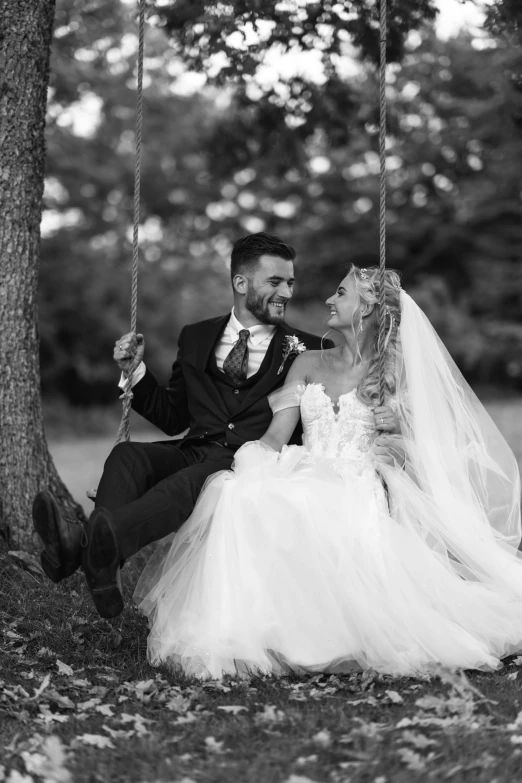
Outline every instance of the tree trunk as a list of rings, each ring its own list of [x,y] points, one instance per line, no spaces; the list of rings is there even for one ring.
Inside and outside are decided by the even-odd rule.
[[[0,531],[14,547],[30,548],[32,542],[31,507],[34,495],[42,488],[49,487],[63,505],[83,516],[60,479],[48,450],[43,424],[38,353],[37,294],[41,209],[44,181],[45,143],[44,137],[49,67],[55,0],[0,0],[0,483]]]

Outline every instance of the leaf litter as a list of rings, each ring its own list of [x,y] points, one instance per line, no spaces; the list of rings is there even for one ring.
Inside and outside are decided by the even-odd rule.
[[[251,684],[229,678],[221,681],[179,685],[159,674],[138,681],[122,680],[115,668],[93,663],[80,668],[61,660],[49,647],[40,647],[35,660],[30,659],[25,651],[27,637],[13,626],[3,634],[6,644],[18,651],[24,684],[8,684],[0,680],[0,708],[10,710],[10,716],[23,715],[25,724],[32,719],[35,732],[31,737],[15,742],[4,761],[3,779],[12,783],[47,779],[61,783],[71,783],[71,774],[68,767],[81,748],[92,747],[103,753],[110,753],[132,741],[155,734],[158,729],[154,715],[170,714],[169,725],[183,725],[217,719],[242,721],[272,733],[276,729],[295,725],[295,709],[301,709],[300,704],[326,703],[337,700],[352,728],[342,733],[333,727],[324,727],[310,734],[308,741],[318,753],[298,756],[293,763],[299,767],[317,763],[324,753],[334,754],[340,771],[358,767],[370,768],[378,762],[384,741],[388,736],[393,740],[389,750],[406,770],[432,775],[438,759],[437,748],[451,732],[494,732],[505,739],[517,754],[522,743],[522,711],[513,719],[495,713],[496,702],[486,698],[464,675],[441,671],[416,681],[382,676],[374,672],[344,676],[320,675],[303,679],[283,678],[278,681],[280,702],[255,702],[270,681],[262,678]],[[449,779],[463,770],[493,767],[497,760],[487,752],[466,765],[455,764],[446,768],[444,777]],[[215,733],[204,736],[204,749],[208,755],[232,757],[224,739]],[[72,720],[89,721],[89,730],[76,732],[66,745],[54,732]],[[188,763],[195,759],[192,753],[181,753],[177,758]],[[184,734],[165,738],[164,743],[180,743]],[[313,780],[303,775],[292,775],[288,780],[293,782]],[[379,717],[379,722],[361,716],[361,712]],[[131,703],[136,709],[121,711],[125,703]],[[517,667],[522,664],[520,655],[511,663]],[[234,694],[241,695],[240,704]]]

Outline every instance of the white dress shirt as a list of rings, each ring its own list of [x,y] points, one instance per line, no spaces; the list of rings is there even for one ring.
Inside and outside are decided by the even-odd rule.
[[[247,328],[250,333],[247,344],[248,350],[248,361],[247,374],[248,378],[258,372],[276,329],[275,325],[258,324]],[[215,348],[215,356],[218,369],[223,371],[223,362],[239,338],[239,332],[244,328],[235,315],[234,308],[232,308],[230,318]],[[132,386],[136,385],[144,376],[146,371],[146,365],[142,361],[133,374]],[[123,372],[119,383],[120,388],[124,389],[126,379]]]

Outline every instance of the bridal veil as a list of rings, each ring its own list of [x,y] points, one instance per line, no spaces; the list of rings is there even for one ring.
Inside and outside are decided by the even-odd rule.
[[[384,467],[381,471],[388,487],[392,514],[396,521],[416,530],[445,561],[465,579],[488,581],[492,577],[516,592],[522,591],[522,570],[516,562],[521,537],[519,469],[514,454],[487,412],[465,380],[426,316],[409,295],[400,291],[401,317],[397,340],[397,406],[406,452],[406,468],[403,472]]]

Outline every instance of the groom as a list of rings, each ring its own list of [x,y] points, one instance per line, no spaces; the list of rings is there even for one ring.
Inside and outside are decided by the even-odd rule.
[[[282,385],[298,349],[320,350],[321,338],[290,327],[285,323],[286,307],[293,294],[295,249],[277,237],[261,232],[237,240],[231,254],[231,273],[234,306],[231,313],[183,327],[179,338],[178,353],[168,385],[162,387],[142,362],[134,373],[132,408],[171,437],[189,430],[182,439],[149,443],[127,442],[115,446],[107,459],[97,494],[95,507],[85,528],[75,521],[63,518],[52,495],[45,490],[37,494],[33,506],[34,526],[45,546],[40,559],[47,576],[57,583],[82,566],[97,611],[104,617],[115,617],[124,609],[119,576],[121,563],[148,544],[178,530],[189,516],[207,477],[218,471],[230,469],[237,449],[245,442],[261,438],[273,417],[266,397]],[[113,356],[125,375],[135,353],[142,360],[145,345],[141,335],[126,334],[117,341]],[[290,443],[301,443],[301,427],[297,427]],[[324,341],[324,348],[332,347],[331,341]]]

